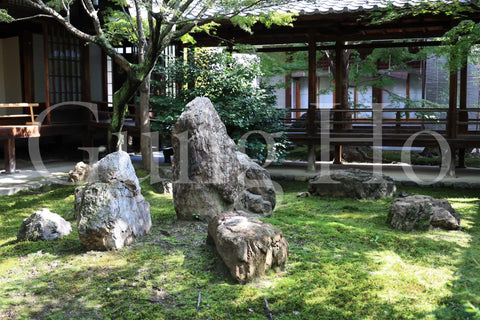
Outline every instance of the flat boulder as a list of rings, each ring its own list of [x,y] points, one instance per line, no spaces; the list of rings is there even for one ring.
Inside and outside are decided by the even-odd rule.
[[[35,212],[28,218],[24,219],[17,235],[17,240],[28,240],[32,241],[41,240],[52,240],[66,236],[72,232],[71,223],[63,219],[60,215],[53,213],[48,209],[45,208]]]
[[[108,155],[93,166],[90,172],[85,186],[75,190],[75,212],[80,240],[83,246],[90,250],[108,250],[120,248],[132,242],[135,238],[145,235],[151,229],[150,205],[141,194],[139,182],[128,154],[123,151],[119,151]]]
[[[269,223],[260,221],[258,217],[242,211],[230,211],[219,214],[209,221],[208,230],[208,242],[214,244],[218,253],[234,278],[241,283],[245,283],[265,274],[266,271],[273,268],[284,266],[287,259],[289,245],[280,229],[274,227]]]
[[[460,217],[459,213],[455,211],[447,200],[443,199],[438,199],[424,195],[414,195],[401,198],[395,199],[391,205],[387,220],[387,224],[396,229],[405,231],[420,230],[428,230],[434,228],[440,228],[448,230],[455,230],[460,229]]]
[[[390,177],[383,175],[376,176],[372,172],[356,169],[349,169],[345,170],[331,170],[329,176],[322,174],[316,176],[309,180],[308,190],[310,194],[319,196],[342,197],[347,197],[361,199],[378,199],[384,197],[390,197],[394,195],[396,191],[396,187],[394,181]],[[329,178],[335,182],[325,180]]]
[[[175,210],[179,219],[193,219],[208,220],[225,211],[229,211],[235,208],[241,209],[266,216],[270,215],[275,205],[275,192],[268,172],[251,160],[245,155],[237,152],[237,148],[233,140],[228,136],[227,131],[209,98],[196,98],[186,106],[185,110],[178,119],[172,132],[173,160],[172,166],[173,172],[173,194]]]

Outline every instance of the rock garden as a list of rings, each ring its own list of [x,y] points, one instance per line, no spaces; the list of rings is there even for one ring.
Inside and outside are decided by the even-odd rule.
[[[134,169],[127,154],[123,152],[111,153],[90,168],[80,164],[72,174],[77,186],[49,186],[0,199],[0,319],[412,319],[416,318],[461,319],[480,317],[480,215],[479,189],[440,189],[398,186],[389,177],[358,170],[331,170],[329,177],[319,174],[307,182],[272,181],[269,172],[237,149],[208,99],[199,98],[189,104],[177,122],[174,131],[171,180],[150,185],[146,172]]]

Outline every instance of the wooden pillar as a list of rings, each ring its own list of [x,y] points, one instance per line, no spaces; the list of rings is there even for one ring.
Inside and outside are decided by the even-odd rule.
[[[49,110],[51,104],[50,87],[50,67],[49,61],[50,53],[49,42],[48,40],[50,36],[48,31],[48,25],[45,21],[43,24],[42,22],[43,32],[44,57],[44,68],[45,90],[45,106],[46,110]],[[51,124],[51,117],[50,112],[47,112],[46,119],[46,124]]]
[[[14,173],[16,169],[15,148],[15,139],[13,138],[9,138],[4,141],[4,161],[6,173]]]
[[[468,121],[467,102],[467,90],[468,68],[468,61],[464,61],[464,64],[460,71],[460,94],[459,107],[460,111],[458,117],[459,122],[460,122],[458,130],[459,134],[466,134],[468,131]],[[458,155],[458,168],[466,168],[465,159],[465,148],[460,148]]]
[[[24,31],[21,37],[20,43],[21,45],[22,70],[23,102],[34,102],[34,84],[33,61],[33,44],[32,33],[28,31]]]
[[[407,73],[406,84],[406,99],[408,99],[409,101],[411,94],[410,96],[410,92],[411,78],[410,73]],[[405,112],[405,119],[409,119],[410,114],[409,112]]]
[[[450,70],[449,89],[449,109],[447,115],[447,139],[449,140],[457,138],[457,104],[458,82],[458,77],[457,70]],[[455,176],[455,155],[456,153],[454,148],[452,148],[452,144],[450,143],[452,155],[452,159],[449,167],[448,176]]]
[[[315,172],[315,162],[316,158],[315,151],[315,143],[316,125],[315,121],[316,115],[316,99],[317,95],[316,74],[317,61],[316,52],[316,42],[315,35],[314,31],[310,31],[308,54],[308,96],[307,127],[307,135],[309,136],[308,153],[308,160],[307,171]]]
[[[301,88],[300,85],[300,81],[296,81],[295,84],[295,109],[301,109],[301,96],[300,92]],[[301,112],[297,111],[295,114],[295,118],[299,118],[301,116]],[[305,124],[306,126],[308,125],[306,124]],[[307,115],[308,117],[308,114]]]
[[[345,109],[346,106],[339,105],[343,102],[344,89],[343,83],[345,76],[346,70],[343,62],[344,58],[344,41],[337,41],[335,45],[335,102],[334,109]],[[334,156],[334,164],[342,164],[342,145],[335,145]],[[334,112],[334,122],[343,122],[345,119],[345,113],[341,112]],[[334,132],[342,131],[343,123],[334,123]]]
[[[287,109],[291,109],[292,105],[292,92],[291,79],[291,75],[286,75],[285,78],[285,82],[286,86],[285,91],[285,108]],[[286,117],[287,119],[291,119],[291,110],[288,110],[287,114],[286,112]]]
[[[457,71],[450,71],[449,88],[449,109],[447,115],[447,138],[453,139],[457,137],[457,96],[458,92],[457,88],[458,84],[458,80]]]

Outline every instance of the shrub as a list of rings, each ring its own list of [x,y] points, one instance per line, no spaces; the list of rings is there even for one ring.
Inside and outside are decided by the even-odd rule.
[[[284,130],[282,118],[284,112],[275,108],[276,98],[273,92],[273,88],[257,81],[262,75],[258,60],[250,55],[234,55],[223,52],[214,52],[203,49],[197,49],[190,54],[187,59],[179,58],[165,67],[158,65],[154,71],[152,86],[154,94],[151,99],[151,104],[158,120],[152,124],[153,129],[157,130],[164,136],[170,136],[171,129],[188,102],[199,96],[208,97],[214,105],[230,136],[236,143],[245,133],[256,130],[260,130],[270,133],[280,132]],[[252,135],[248,139],[246,144],[247,154],[264,162],[267,154],[267,149],[263,139],[258,135]],[[282,158],[285,152],[286,137],[282,135],[275,143],[274,151],[275,159]]]

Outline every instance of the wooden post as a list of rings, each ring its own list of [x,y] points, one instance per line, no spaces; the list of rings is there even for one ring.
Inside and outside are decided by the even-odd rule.
[[[43,29],[43,34],[44,56],[44,67],[45,89],[45,106],[48,111],[51,103],[50,90],[50,79],[49,60],[50,54],[49,43],[48,38],[49,40],[48,24],[45,22],[42,23]],[[51,124],[51,116],[49,110],[46,116],[46,124]]]
[[[458,82],[458,77],[457,70],[450,70],[449,89],[449,109],[447,115],[447,139],[455,139],[457,136],[457,104]],[[452,158],[448,172],[448,176],[455,176],[455,149],[451,147]]]
[[[22,66],[23,82],[22,80],[23,92],[23,100],[26,102],[34,102],[34,89],[33,58],[33,44],[32,33],[28,31],[24,31],[21,37],[21,46]]]
[[[453,139],[457,137],[457,96],[458,90],[457,92],[458,80],[457,71],[450,71],[449,88],[449,108],[447,116],[447,138]]]
[[[345,109],[345,106],[341,106],[340,104],[343,100],[343,83],[345,76],[345,72],[343,60],[344,58],[344,47],[345,43],[342,41],[337,41],[335,44],[335,102],[334,109]],[[343,123],[338,123],[338,121],[343,122],[345,119],[344,112],[334,112],[334,132],[342,131]],[[336,144],[334,152],[334,164],[342,164],[342,146]]]
[[[285,78],[285,82],[286,86],[285,91],[285,108],[287,109],[291,109],[292,105],[292,92],[291,79],[291,75],[286,75]],[[285,114],[286,118],[287,119],[291,119],[291,114],[292,114],[291,110],[287,110],[289,111]]]
[[[295,108],[297,109],[301,109],[301,104],[300,83],[301,82],[297,81],[295,83]],[[301,116],[301,112],[297,112],[299,111],[295,112],[295,118],[299,118]],[[308,113],[307,115],[307,120],[308,118]],[[307,128],[307,122],[305,125],[306,125]]]
[[[316,74],[316,67],[317,62],[316,51],[316,46],[315,33],[310,31],[309,47],[308,54],[308,100],[307,123],[306,130],[307,128],[307,135],[309,136],[308,153],[308,160],[307,171],[315,172],[315,162],[316,158],[315,151],[315,144],[314,140],[316,132],[316,125],[315,121],[316,115],[316,99],[317,95]]]
[[[14,173],[16,169],[15,148],[15,139],[13,138],[7,138],[4,142],[4,159],[5,169],[6,173]]]
[[[407,73],[406,86],[406,99],[410,100],[410,86],[411,80],[410,73]],[[405,119],[409,119],[410,114],[409,112],[405,112]]]
[[[468,121],[467,102],[467,90],[468,68],[468,59],[465,59],[464,64],[460,71],[460,94],[459,107],[460,111],[458,117],[460,123],[459,126],[459,130],[458,130],[460,134],[466,134],[468,131]],[[465,159],[465,148],[460,148],[458,156],[458,168],[466,168]]]

